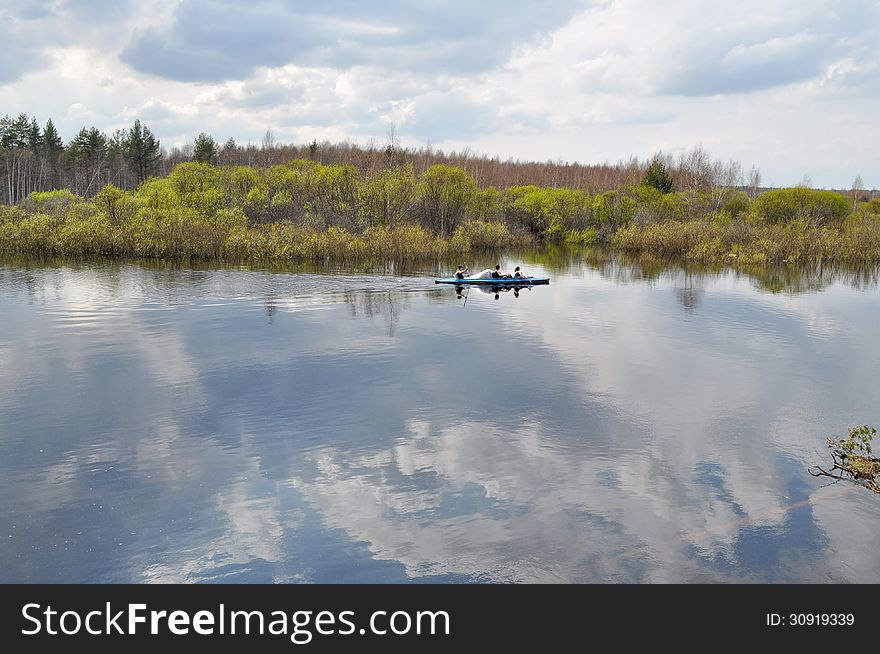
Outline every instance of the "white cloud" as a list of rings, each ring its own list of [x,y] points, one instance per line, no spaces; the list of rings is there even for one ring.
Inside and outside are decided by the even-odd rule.
[[[701,143],[716,157],[760,166],[766,184],[794,184],[806,174],[819,186],[845,186],[860,173],[868,186],[879,187],[872,146],[880,137],[875,116],[880,84],[880,7],[865,0],[708,3],[686,0],[662,4],[639,0],[542,4],[466,3],[418,5],[396,2],[368,6],[344,0],[321,3],[169,2],[123,4],[108,14],[90,2],[44,3],[21,9],[7,2],[1,29],[10,55],[0,65],[0,81],[8,113],[52,117],[68,140],[86,121],[108,131],[130,125],[135,116],[145,120],[165,145],[179,144],[203,131],[222,139],[257,142],[268,127],[282,140],[384,140],[393,121],[405,145],[432,144],[445,149],[463,147],[504,157],[574,160],[590,163],[648,156],[659,149],[672,152]]]

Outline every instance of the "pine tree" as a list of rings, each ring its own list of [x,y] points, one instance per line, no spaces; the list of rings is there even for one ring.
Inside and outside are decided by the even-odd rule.
[[[208,163],[212,163],[217,154],[217,144],[213,138],[202,131],[195,140],[193,146],[193,160],[197,162]]]
[[[42,157],[45,162],[47,178],[46,181],[49,188],[60,188],[60,176],[59,163],[64,151],[63,143],[58,132],[50,117],[44,127],[41,147],[42,153]]]
[[[654,188],[665,194],[673,191],[673,180],[666,170],[665,165],[657,156],[649,166],[644,179],[644,184]]]
[[[89,130],[83,127],[70,143],[65,152],[65,159],[74,176],[74,191],[81,195],[90,196],[100,188],[100,181],[101,173],[107,169],[108,146],[107,137],[92,126]]]
[[[123,153],[128,164],[136,176],[138,183],[143,182],[152,172],[161,155],[158,141],[147,127],[142,125],[140,120],[135,120],[133,127],[127,131],[123,144]]]
[[[43,135],[35,117],[33,117],[27,131],[27,141],[29,149],[37,156],[39,153],[41,144],[42,144]]]

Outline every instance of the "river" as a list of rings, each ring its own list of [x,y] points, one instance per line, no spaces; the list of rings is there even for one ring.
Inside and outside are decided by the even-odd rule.
[[[129,263],[31,264],[0,262],[0,582],[635,582],[880,582],[880,496],[850,482],[811,477],[807,467],[831,464],[825,438],[862,424],[880,425],[880,294],[874,274],[815,270],[762,274],[628,263],[510,256],[501,265],[551,277],[551,285],[496,293],[434,285],[433,277],[449,271],[434,264],[366,273],[336,268],[289,272]],[[470,262],[472,271],[495,262]]]

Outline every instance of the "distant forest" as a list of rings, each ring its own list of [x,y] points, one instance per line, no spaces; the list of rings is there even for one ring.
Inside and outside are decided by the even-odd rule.
[[[151,176],[166,177],[177,164],[194,161],[224,166],[244,166],[266,168],[296,159],[312,160],[325,165],[352,165],[362,177],[370,178],[399,165],[410,166],[418,177],[436,163],[462,168],[481,189],[532,185],[550,188],[564,187],[593,194],[640,184],[651,162],[633,158],[615,163],[585,164],[562,162],[528,162],[473,153],[467,149],[451,153],[430,147],[401,148],[392,129],[382,145],[320,142],[300,145],[278,143],[268,129],[260,144],[239,144],[231,138],[222,143],[203,133],[185,147],[163,148],[148,126],[136,120],[132,127],[107,134],[94,127],[84,127],[66,144],[50,118],[43,125],[22,113],[14,119],[8,115],[0,120],[0,168],[3,180],[0,201],[14,205],[35,191],[66,189],[86,198],[95,196],[106,183],[130,191]],[[662,160],[676,190],[706,191],[721,187],[738,187],[754,197],[761,188],[761,176],[756,166],[745,172],[739,163],[714,160],[704,149],[697,147],[676,157],[660,153],[653,158]]]
[[[149,127],[139,121],[109,137],[94,127],[81,129],[69,143],[63,143],[51,119],[44,126],[22,115],[0,120],[0,144],[4,202],[0,203],[0,248],[2,252],[46,256],[120,256],[286,262],[297,260],[438,257],[484,249],[501,249],[541,243],[564,243],[575,248],[602,245],[637,254],[752,265],[773,262],[836,261],[862,265],[880,263],[880,199],[865,191],[859,176],[848,191],[815,190],[807,179],[795,188],[762,189],[760,172],[754,166],[746,173],[738,162],[715,160],[700,146],[675,156],[659,153],[649,161],[631,160],[602,165],[524,162],[426,148],[401,148],[392,130],[383,147],[316,142],[300,146],[279,144],[268,131],[260,144],[240,146],[231,139],[222,144],[201,133],[190,146],[164,151]]]

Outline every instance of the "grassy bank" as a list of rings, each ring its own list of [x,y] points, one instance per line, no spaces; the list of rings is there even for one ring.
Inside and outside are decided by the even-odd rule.
[[[167,178],[151,178],[131,192],[107,184],[95,197],[86,199],[66,190],[32,193],[16,206],[0,208],[0,253],[74,257],[103,256],[241,262],[273,262],[442,259],[490,250],[501,251],[552,242],[578,248],[599,244],[633,254],[700,262],[751,265],[829,261],[852,264],[880,264],[880,200],[859,203],[838,193],[801,188],[772,190],[754,199],[731,188],[713,187],[668,193],[645,184],[592,195],[582,190],[528,186],[482,189],[460,168],[437,164],[417,178],[410,167],[389,168],[369,177],[360,176],[351,166],[324,166],[311,161],[298,160],[264,169],[189,163],[178,165]]]
[[[497,250],[527,245],[531,239],[512,233],[504,227],[473,222],[461,227],[449,238],[439,237],[416,225],[371,227],[358,234],[336,227],[319,230],[282,221],[266,225],[248,226],[246,220],[232,212],[210,219],[163,216],[114,224],[101,214],[57,217],[42,213],[18,214],[6,211],[0,221],[0,252],[44,256],[86,257],[104,256],[182,260],[218,260],[232,262],[292,262],[333,260],[338,262],[386,258],[401,261],[430,258],[439,259],[485,249],[482,245],[490,241]]]
[[[859,265],[880,263],[880,216],[854,215],[836,225],[817,225],[802,219],[783,224],[768,224],[753,220],[745,216],[733,218],[723,215],[705,219],[686,222],[672,221],[642,226],[628,226],[615,233],[611,240],[613,247],[633,254],[649,254],[704,263],[718,262],[750,266],[777,263],[806,263],[823,262]]]

